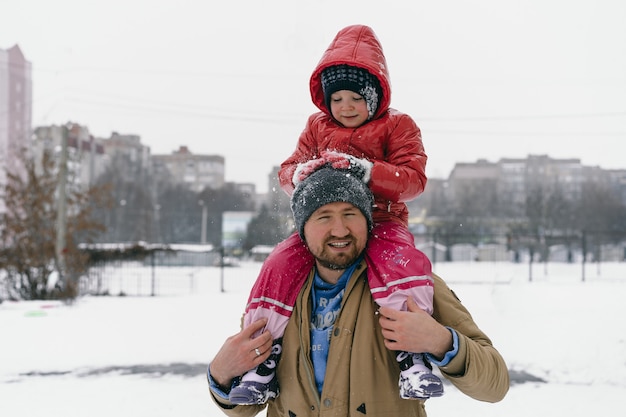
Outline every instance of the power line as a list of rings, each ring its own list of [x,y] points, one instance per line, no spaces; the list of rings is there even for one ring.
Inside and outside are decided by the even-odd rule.
[[[154,106],[169,108],[179,112],[181,108],[204,112],[208,111],[216,113],[236,113],[238,112],[221,107],[208,106],[204,104],[201,105],[168,101],[161,101],[143,97],[136,97],[117,95],[104,94],[97,92],[70,88],[66,90],[72,93],[74,90],[79,96],[72,96],[70,93],[70,97],[77,97],[76,100],[91,101],[94,96],[106,100],[111,100],[132,106],[136,105],[141,106],[146,105],[151,107]],[[288,121],[294,119],[300,119],[309,115],[282,112],[278,113],[274,112],[270,113],[254,111],[257,116],[253,118],[277,119],[283,121]],[[81,96],[83,94],[88,97]]]
[[[188,117],[197,117],[221,120],[232,120],[261,123],[292,124],[302,124],[306,118],[306,114],[264,113],[257,112],[242,114],[228,109],[196,105],[157,101],[145,98],[95,94],[91,92],[86,92],[87,98],[81,95],[79,90],[78,95],[65,95],[56,102],[80,103],[88,105],[111,108],[163,114],[175,114]],[[0,113],[8,113],[8,109]],[[34,100],[30,103],[34,105]]]
[[[543,132],[535,131],[531,132],[517,131],[483,131],[461,130],[452,130],[430,129],[421,128],[429,133],[432,133],[454,135],[469,135],[492,136],[562,136],[591,137],[626,137],[626,132],[582,132],[578,131],[574,132]]]
[[[220,120],[229,120],[260,123],[275,123],[277,124],[294,123],[302,124],[304,119],[297,119],[291,116],[282,117],[278,115],[271,116],[258,114],[258,115],[227,113],[211,111],[207,112],[200,108],[193,108],[186,110],[174,108],[163,108],[147,106],[138,106],[131,104],[124,104],[77,98],[73,98],[70,96],[68,100],[74,103],[78,103],[118,109],[123,109],[144,112],[166,114],[172,115],[173,114],[189,117],[196,117]]]
[[[519,120],[531,120],[554,119],[577,119],[603,117],[622,117],[626,116],[626,111],[616,111],[612,112],[584,113],[555,114],[533,115],[516,115],[494,116],[446,117],[419,117],[420,121],[442,122],[463,121],[496,121]]]

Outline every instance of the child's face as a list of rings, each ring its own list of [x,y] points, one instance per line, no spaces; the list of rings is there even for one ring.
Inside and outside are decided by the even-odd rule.
[[[349,90],[339,90],[331,95],[330,104],[330,111],[333,117],[345,127],[355,128],[365,123],[368,119],[369,115],[365,99],[359,94]]]

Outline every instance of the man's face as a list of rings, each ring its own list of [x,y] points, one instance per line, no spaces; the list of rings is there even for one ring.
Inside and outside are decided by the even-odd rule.
[[[360,210],[351,204],[343,202],[336,202],[322,206],[313,213],[304,226],[304,235],[307,246],[317,261],[319,266],[333,270],[344,270],[355,261],[365,248],[368,236],[367,220]]]

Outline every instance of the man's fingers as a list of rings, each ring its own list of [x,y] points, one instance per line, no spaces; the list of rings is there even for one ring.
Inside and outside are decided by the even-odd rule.
[[[271,333],[268,331],[266,331],[253,340],[256,342],[254,343],[259,345],[255,347],[258,348],[260,352],[265,352],[271,350],[273,339]]]
[[[394,320],[398,319],[402,312],[402,311],[394,309],[387,307],[379,307],[380,314],[390,319]],[[407,311],[412,312],[418,312],[423,311],[412,297],[407,297]]]
[[[260,342],[263,337],[267,337],[267,340],[262,343],[257,347],[254,350],[255,355],[259,358],[261,362],[265,361],[271,353],[272,349],[272,345],[273,339],[269,336],[269,332],[267,332],[257,338],[258,339],[254,339]]]
[[[380,307],[379,310],[381,316],[388,319],[395,320],[397,316],[398,312],[397,310],[387,307]]]
[[[251,324],[242,331],[242,334],[247,338],[251,338],[251,336],[264,328],[267,323],[267,319],[266,318],[262,318],[262,319],[256,321],[251,323]]]
[[[250,341],[247,345],[256,356],[265,356],[264,353],[271,349],[273,339],[271,333],[263,330],[267,323],[267,318],[262,318],[252,323],[242,331],[241,335],[244,339]],[[257,348],[260,355],[256,351]]]
[[[407,299],[407,307],[408,311],[413,312],[421,311],[421,309],[417,303],[413,298],[409,297]]]

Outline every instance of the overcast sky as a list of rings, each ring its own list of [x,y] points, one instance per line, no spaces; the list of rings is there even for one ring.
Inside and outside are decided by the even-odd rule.
[[[446,179],[456,162],[474,162],[479,159],[524,158],[530,154],[546,154],[555,158],[580,158],[583,164],[612,168],[626,168],[623,149],[626,142],[626,0],[464,0],[418,1],[250,0],[228,1],[186,0],[118,0],[96,1],[72,0],[0,0],[0,48],[6,49],[17,43],[33,67],[33,126],[74,122],[87,126],[96,137],[108,137],[113,130],[123,134],[138,134],[154,154],[168,154],[185,144],[194,153],[223,155],[226,159],[226,180],[256,183],[258,191],[266,191],[269,171],[291,153],[308,115],[315,111],[308,90],[309,75],[337,31],[348,24],[362,23],[373,27],[384,47],[392,79],[392,106],[412,116],[421,128],[428,157],[427,176]]]

